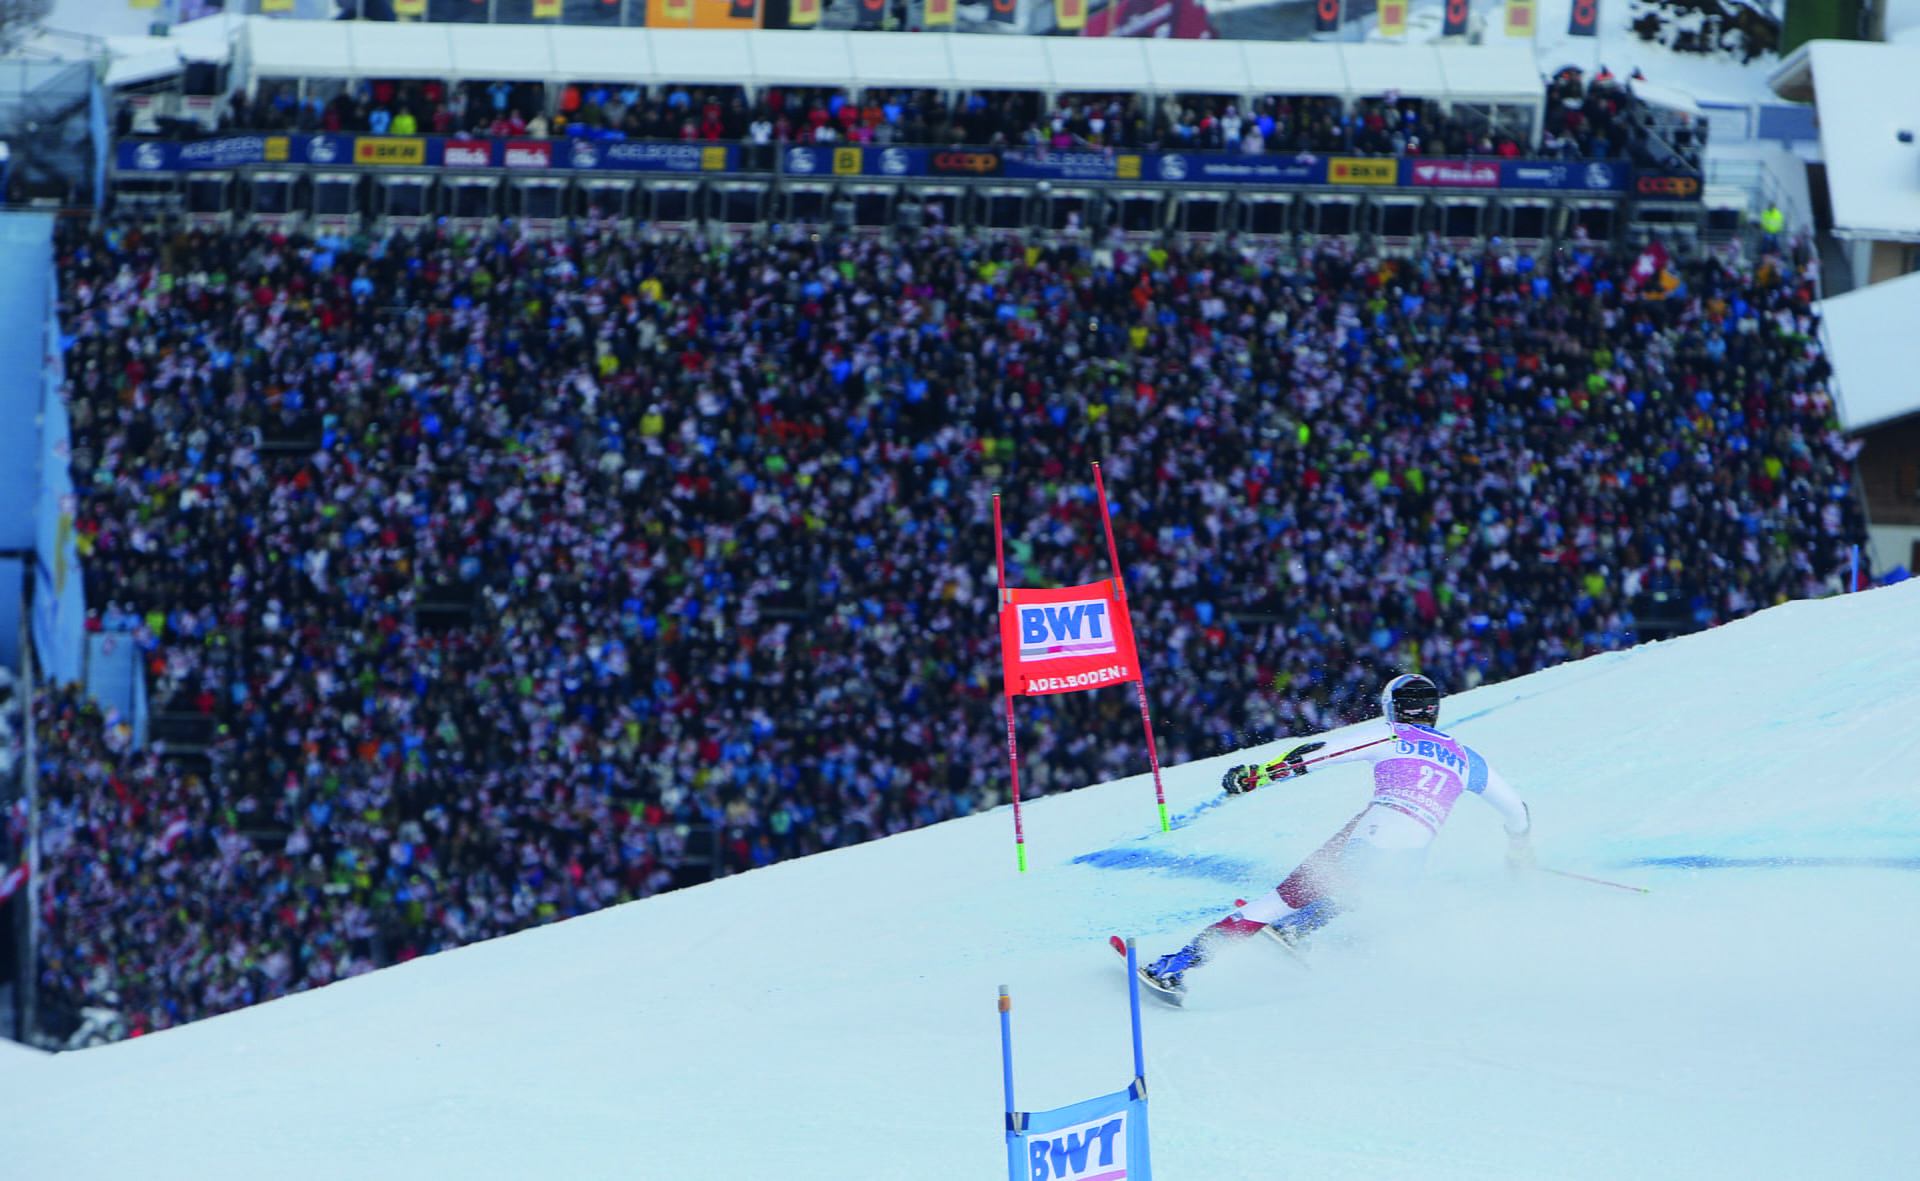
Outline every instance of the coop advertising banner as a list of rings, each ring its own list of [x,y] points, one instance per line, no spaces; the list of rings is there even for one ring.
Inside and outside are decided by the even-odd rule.
[[[1140,679],[1139,663],[1126,606],[1112,579],[1077,586],[1051,589],[1006,588],[1000,618],[1007,695],[1042,695],[1096,688]]]
[[[1146,1098],[1131,1088],[1043,1113],[1012,1113],[1007,1138],[1009,1181],[1152,1181]]]

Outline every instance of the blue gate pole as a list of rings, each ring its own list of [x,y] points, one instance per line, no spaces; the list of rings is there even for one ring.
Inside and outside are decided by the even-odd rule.
[[[999,999],[998,1004],[1003,1056],[1003,1079],[1006,1107],[1010,1121],[1015,1109],[1012,1062],[1010,1044],[1010,997],[1008,987],[1002,984],[999,989]]]
[[[1139,986],[1139,978],[1136,968],[1136,940],[1130,937],[1126,941],[1134,1067],[1136,1080],[1144,1080],[1144,1067]]]

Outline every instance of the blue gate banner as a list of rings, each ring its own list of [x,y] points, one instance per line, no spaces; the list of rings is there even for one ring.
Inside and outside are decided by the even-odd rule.
[[[1627,168],[1619,161],[1573,160],[1509,160],[1501,162],[1499,186],[1504,189],[1526,189],[1618,195],[1627,185]]]
[[[1011,1113],[1007,1139],[1009,1181],[1151,1181],[1146,1096],[1139,1082],[1128,1089],[1042,1113]]]

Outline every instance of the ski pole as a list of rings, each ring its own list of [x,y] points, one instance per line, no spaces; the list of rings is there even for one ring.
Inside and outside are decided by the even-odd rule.
[[[1629,885],[1542,866],[1537,867],[1542,872],[1599,885],[1612,887],[1644,894],[1650,892],[1650,888]]]

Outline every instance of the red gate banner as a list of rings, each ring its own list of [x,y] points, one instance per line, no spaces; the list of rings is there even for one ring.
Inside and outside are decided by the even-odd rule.
[[[1000,624],[1007,696],[1072,692],[1140,680],[1139,662],[1124,595],[1114,579],[1076,586],[1050,589],[1004,588]]]

